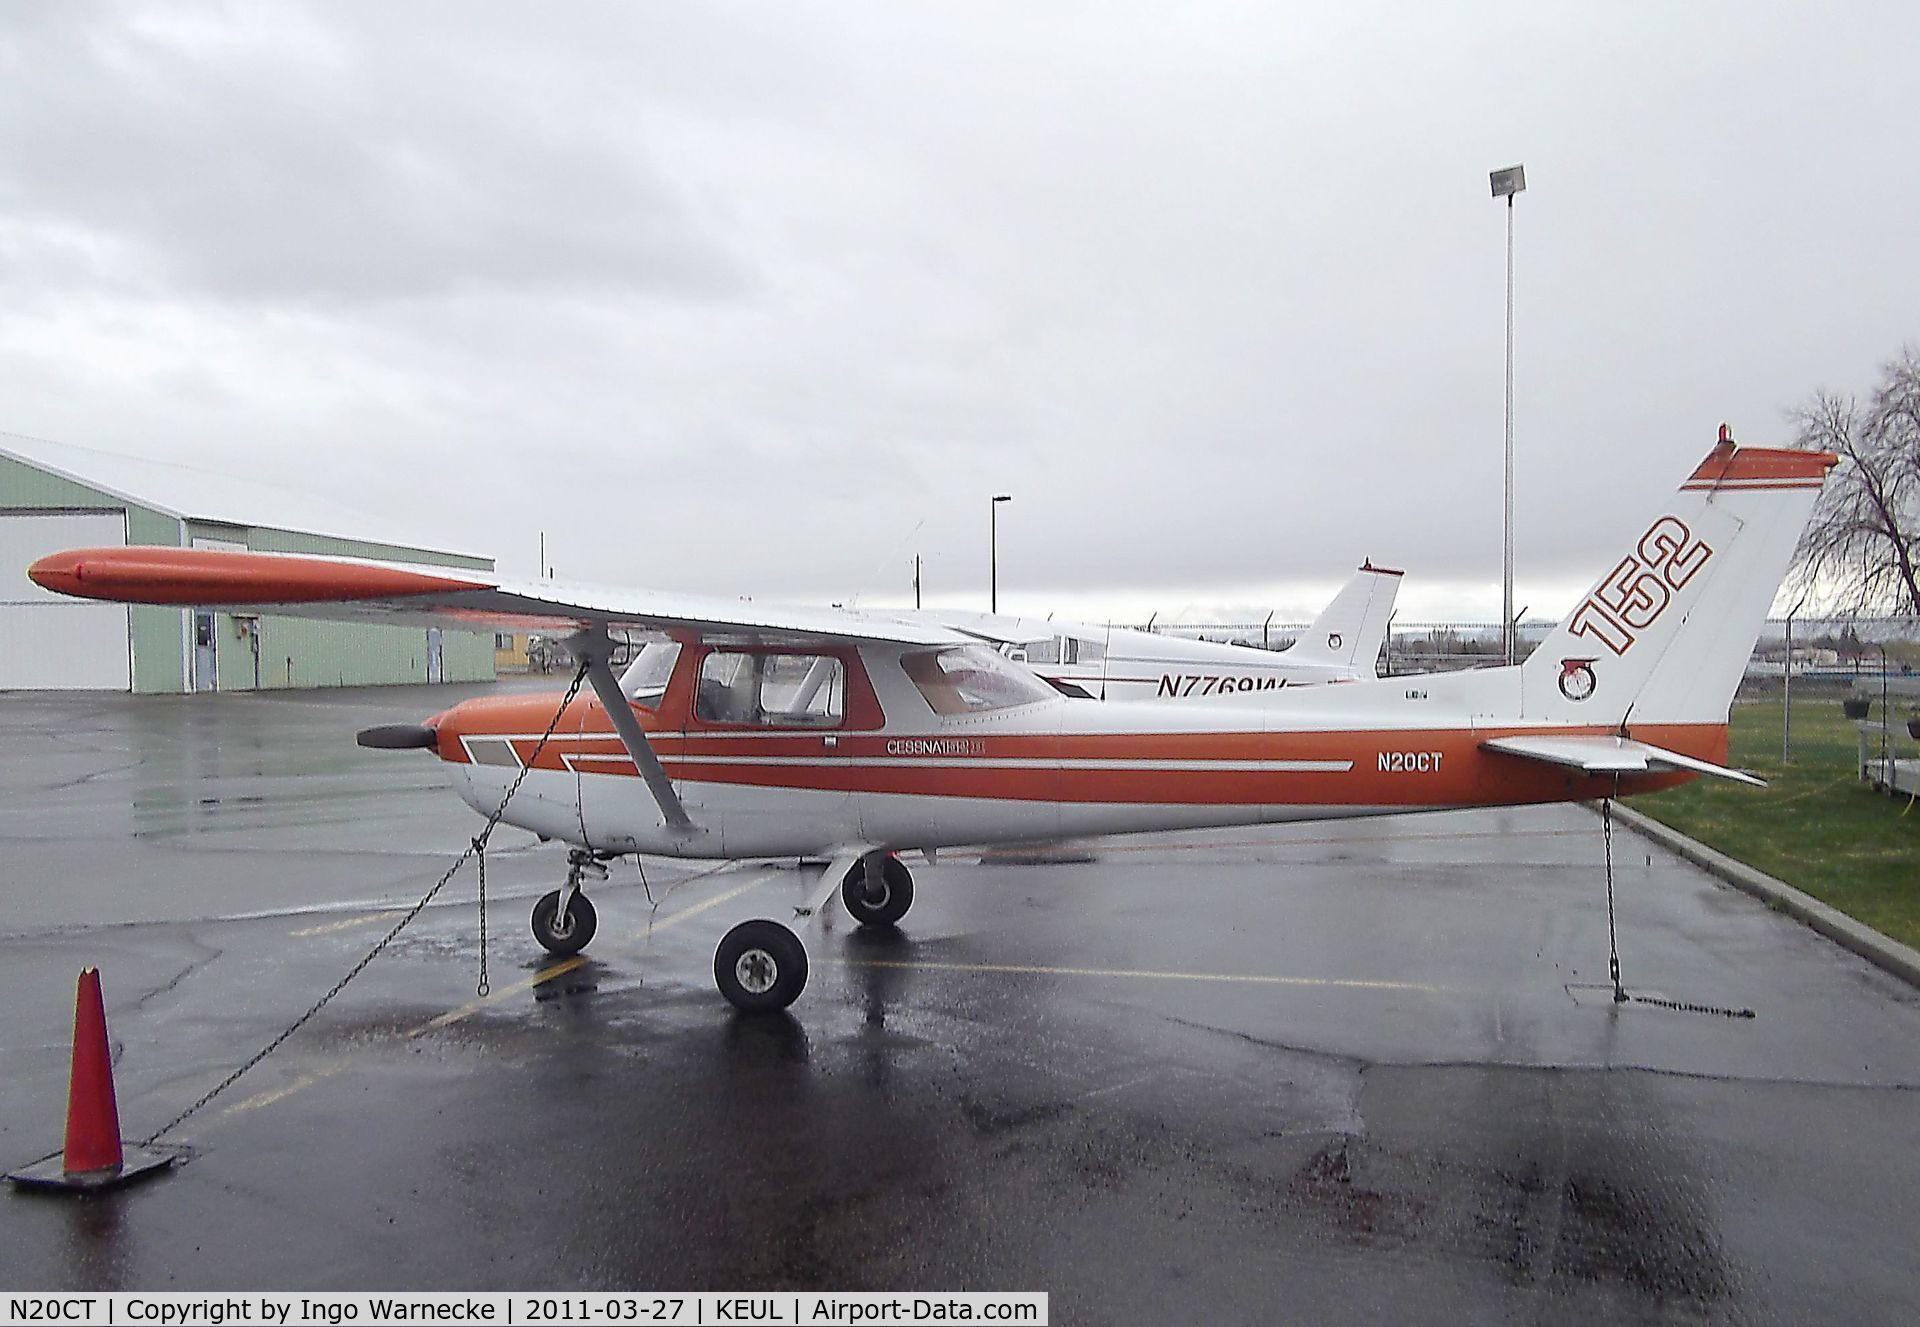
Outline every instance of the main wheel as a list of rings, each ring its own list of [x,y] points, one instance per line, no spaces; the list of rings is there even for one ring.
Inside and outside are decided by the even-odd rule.
[[[585,948],[594,935],[597,924],[596,910],[583,892],[575,891],[569,903],[566,918],[559,917],[560,890],[555,890],[542,897],[533,908],[530,927],[536,940],[552,954],[563,957],[575,954]]]
[[[860,925],[868,927],[888,927],[896,924],[912,906],[914,888],[912,876],[907,867],[894,856],[886,855],[883,862],[882,879],[877,894],[868,892],[865,861],[856,863],[842,882],[841,899],[849,915]]]
[[[768,1012],[786,1008],[803,992],[809,974],[806,951],[797,936],[784,925],[768,920],[753,920],[739,924],[726,933],[717,948],[714,961],[715,980],[723,996],[737,1008],[747,1012]]]

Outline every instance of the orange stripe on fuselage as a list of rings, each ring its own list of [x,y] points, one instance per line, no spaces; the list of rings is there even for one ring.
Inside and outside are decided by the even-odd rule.
[[[750,787],[1067,803],[1433,807],[1514,804],[1600,797],[1615,790],[1614,776],[1588,776],[1529,759],[1485,751],[1481,742],[1515,734],[1609,735],[1614,728],[1503,726],[1480,729],[1355,730],[1330,732],[1122,734],[963,734],[972,750],[952,755],[892,754],[886,749],[896,734],[835,732],[833,747],[819,731],[770,733],[654,733],[651,740],[669,776],[685,782]],[[552,715],[552,696],[470,701],[443,716],[438,727],[441,759],[465,763],[461,737],[510,736],[522,762],[529,757]],[[636,771],[597,703],[576,700],[535,763],[538,769],[636,777]],[[1700,759],[1725,763],[1726,725],[1636,725],[1633,737]],[[1223,761],[1352,762],[1344,772],[1210,768]],[[1687,782],[1691,774],[1622,775],[1620,793],[1644,792]],[[1392,768],[1395,753],[1414,756],[1415,769]],[[1157,762],[1174,768],[1131,769],[1120,762]],[[995,761],[1036,762],[1019,768],[994,767]]]

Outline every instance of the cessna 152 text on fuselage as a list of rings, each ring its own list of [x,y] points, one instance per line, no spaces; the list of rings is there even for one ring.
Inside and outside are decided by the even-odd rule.
[[[535,935],[553,952],[574,952],[592,935],[593,910],[578,886],[595,859],[636,852],[699,858],[828,858],[824,882],[862,925],[893,925],[911,904],[912,878],[897,851],[958,845],[1587,799],[1658,789],[1701,773],[1755,781],[1724,767],[1728,704],[1833,456],[1721,443],[1653,517],[1637,525],[1585,597],[1524,664],[1487,670],[1273,691],[1259,704],[1094,703],[1067,698],[981,642],[934,624],[543,582],[520,582],[307,556],[139,547],[69,551],[39,560],[29,573],[42,587],[84,597],[359,620],[514,629],[561,620],[595,694],[571,702],[542,746],[557,698],[521,694],[467,700],[422,723],[367,735],[374,742],[431,749],[470,805],[489,815],[524,769],[524,783],[504,811],[506,821],[573,845],[568,882],[535,906]],[[785,924],[761,919],[732,928],[715,951],[715,981],[743,1009],[784,1008],[806,983],[806,950]],[[629,697],[612,671],[610,629],[664,630],[680,645],[660,689]]]

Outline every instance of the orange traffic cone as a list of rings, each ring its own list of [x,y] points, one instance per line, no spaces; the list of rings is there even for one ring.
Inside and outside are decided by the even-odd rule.
[[[123,1144],[120,1133],[110,1051],[99,973],[90,967],[81,972],[77,990],[68,1105],[64,1150],[6,1177],[23,1186],[79,1191],[112,1187],[171,1166],[177,1154]]]

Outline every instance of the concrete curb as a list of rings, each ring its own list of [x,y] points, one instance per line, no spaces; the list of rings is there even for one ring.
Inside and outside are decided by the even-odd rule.
[[[1750,867],[1616,801],[1613,812],[1616,821],[1699,866],[1724,881],[1791,916],[1873,964],[1915,986],[1920,988],[1920,952],[1885,936],[1794,887]]]

